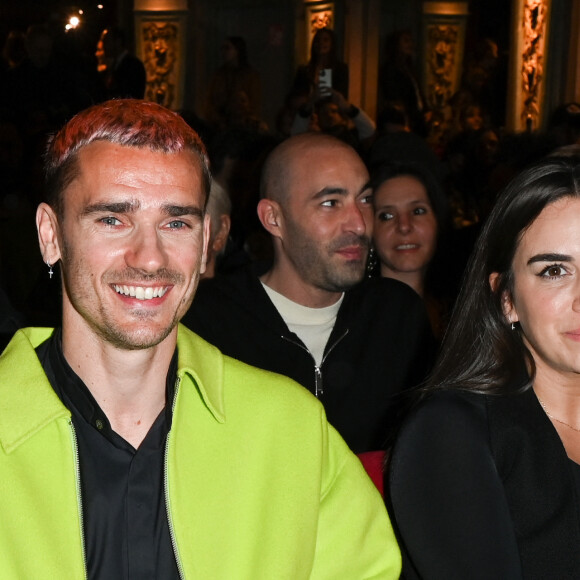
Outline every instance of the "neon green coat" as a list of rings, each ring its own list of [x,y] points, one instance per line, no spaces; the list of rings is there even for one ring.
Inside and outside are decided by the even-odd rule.
[[[179,368],[174,420],[167,444],[166,487],[170,526],[183,579],[221,580],[378,579],[399,578],[400,555],[382,500],[358,461],[332,427],[328,425],[321,405],[305,390],[284,377],[258,370],[225,356],[181,325],[178,335]],[[75,438],[69,413],[50,386],[33,349],[50,336],[51,329],[26,329],[18,332],[0,358],[0,579],[81,579],[85,577],[84,554]]]

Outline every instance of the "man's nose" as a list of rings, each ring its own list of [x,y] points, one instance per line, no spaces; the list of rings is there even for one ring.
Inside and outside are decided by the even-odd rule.
[[[347,220],[345,224],[347,230],[357,234],[358,235],[362,235],[365,233],[372,223],[372,211],[369,205],[368,213],[369,215],[367,219],[362,208],[356,203],[348,205],[348,213]]]
[[[144,227],[136,230],[129,241],[125,254],[125,262],[132,268],[149,273],[157,272],[160,269],[167,266],[167,256],[159,232],[153,227]]]

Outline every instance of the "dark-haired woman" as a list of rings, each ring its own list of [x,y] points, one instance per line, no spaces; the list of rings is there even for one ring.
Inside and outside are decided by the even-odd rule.
[[[392,451],[388,478],[389,504],[396,523],[404,555],[404,578],[441,579],[514,579],[580,578],[580,249],[580,161],[551,158],[521,173],[499,198],[481,234],[438,361],[426,388],[404,423]]]
[[[319,91],[321,97],[329,96],[329,91],[326,95],[323,88],[319,90],[320,75],[322,71],[330,71],[330,82],[329,87],[340,93],[348,101],[349,85],[349,73],[348,66],[338,58],[336,35],[331,29],[323,28],[316,31],[311,44],[310,59],[306,65],[298,68],[294,81],[293,91],[306,95]]]
[[[248,62],[247,47],[245,40],[241,37],[233,36],[226,38],[221,48],[223,63],[216,71],[211,79],[207,97],[205,116],[207,121],[216,129],[221,130],[230,126],[240,94],[244,94],[247,101],[248,110],[250,115],[259,118],[261,105],[261,86],[259,74]]]
[[[370,186],[373,192],[374,215],[373,244],[379,274],[383,277],[393,278],[405,283],[424,299],[435,336],[441,338],[447,318],[447,313],[455,287],[452,275],[447,271],[443,277],[434,260],[440,235],[446,229],[447,215],[447,201],[435,178],[426,170],[419,166],[411,164],[392,164],[382,166],[372,172]]]

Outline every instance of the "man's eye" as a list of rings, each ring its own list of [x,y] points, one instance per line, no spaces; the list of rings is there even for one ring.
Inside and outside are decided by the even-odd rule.
[[[103,218],[102,217],[101,222],[108,226],[114,226],[119,225],[122,223],[117,218],[110,216],[107,217]]]
[[[168,223],[168,227],[171,229],[180,229],[186,227],[186,223],[180,220],[174,220]]]
[[[334,207],[336,206],[338,202],[334,199],[329,199],[331,200],[326,200],[321,203],[322,206],[327,207]]]
[[[362,196],[360,199],[360,203],[365,204],[371,204],[373,200],[373,198],[372,194],[367,194],[369,195]]]

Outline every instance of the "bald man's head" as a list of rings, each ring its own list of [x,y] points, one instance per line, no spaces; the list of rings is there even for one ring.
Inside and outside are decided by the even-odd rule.
[[[271,199],[283,205],[287,200],[294,168],[299,164],[302,167],[306,166],[315,172],[317,162],[317,151],[336,148],[349,150],[358,157],[356,153],[349,145],[334,137],[319,133],[304,133],[286,139],[272,151],[266,160],[262,172],[260,186],[260,194],[262,198]]]
[[[279,274],[277,291],[291,298],[288,286],[310,287],[329,293],[339,293],[351,287],[362,279],[372,231],[372,202],[367,169],[355,150],[338,139],[323,134],[303,134],[288,139],[274,150],[266,161],[262,175],[261,189],[262,197],[258,205],[258,215],[266,230],[273,236],[275,261],[272,272]]]

